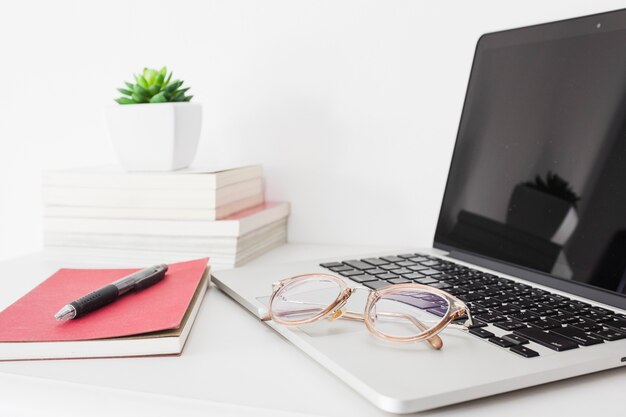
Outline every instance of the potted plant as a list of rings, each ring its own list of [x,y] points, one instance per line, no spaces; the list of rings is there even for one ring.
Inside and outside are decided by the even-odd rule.
[[[125,82],[126,87],[117,90],[124,95],[115,100],[118,104],[106,108],[107,124],[112,141],[122,166],[129,171],[170,171],[188,167],[195,156],[200,135],[202,116],[201,104],[189,102],[193,96],[187,94],[188,88],[182,88],[183,81],[177,80],[171,81],[172,73],[164,67],[159,71],[145,67],[140,75],[134,75],[135,83]]]
[[[538,175],[535,180],[518,184],[514,189],[510,200],[506,219],[508,224],[522,230],[560,245],[564,245],[575,230],[578,222],[576,207],[580,198],[572,189],[568,182],[556,174],[549,171],[544,179]]]

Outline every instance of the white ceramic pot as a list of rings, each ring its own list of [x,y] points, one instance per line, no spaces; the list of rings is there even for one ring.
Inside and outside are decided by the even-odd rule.
[[[158,103],[119,105],[110,106],[106,110],[106,118],[109,131],[113,144],[121,163],[122,167],[128,171],[170,171],[184,168],[190,165],[195,155],[200,135],[202,120],[202,106],[197,103],[184,102],[182,103]]]

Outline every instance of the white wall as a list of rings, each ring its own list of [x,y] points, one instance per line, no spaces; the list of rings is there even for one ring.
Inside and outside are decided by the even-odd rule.
[[[102,117],[103,107],[112,103],[117,88],[143,67],[167,65],[190,85],[196,101],[204,104],[205,124],[196,165],[219,163],[243,164],[261,162],[266,166],[268,198],[292,201],[290,240],[297,241],[391,245],[428,245],[432,239],[463,100],[475,42],[481,33],[626,7],[626,2],[609,0],[443,1],[242,1],[102,1],[3,1],[0,15],[0,259],[39,249],[41,245],[41,215],[39,181],[41,170],[115,162]]]

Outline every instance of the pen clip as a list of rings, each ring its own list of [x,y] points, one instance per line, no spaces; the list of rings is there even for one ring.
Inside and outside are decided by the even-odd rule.
[[[141,290],[154,284],[158,282],[163,279],[168,269],[167,265],[160,265],[156,268],[160,269],[159,271],[145,278],[140,280],[134,285],[134,291]]]

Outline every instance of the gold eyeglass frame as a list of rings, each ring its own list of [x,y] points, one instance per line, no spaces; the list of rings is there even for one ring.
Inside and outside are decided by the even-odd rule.
[[[424,285],[415,283],[395,284],[376,290],[372,290],[368,288],[349,287],[343,279],[334,275],[323,273],[310,273],[287,278],[273,284],[267,312],[260,320],[265,321],[270,321],[287,326],[299,326],[319,321],[325,318],[335,320],[340,318],[364,322],[370,333],[379,338],[387,341],[399,343],[416,343],[426,340],[432,348],[439,350],[443,347],[443,340],[437,335],[449,325],[458,326],[467,330],[467,325],[474,325],[470,310],[463,301],[442,290]],[[387,335],[376,329],[370,318],[370,311],[379,299],[383,296],[412,289],[419,290],[437,295],[447,300],[449,309],[435,326],[415,336],[403,337]],[[319,277],[323,280],[329,280],[339,285],[340,291],[336,299],[316,315],[302,320],[283,320],[280,315],[275,313],[272,308],[276,296],[287,286],[303,281],[310,280],[315,277]],[[347,311],[345,305],[353,293],[360,288],[370,291],[363,314]],[[413,322],[419,329],[423,330],[427,327],[412,316],[404,316]],[[462,325],[458,325],[452,322],[467,316],[467,321]],[[389,315],[394,314],[400,315],[403,313],[385,313]]]

